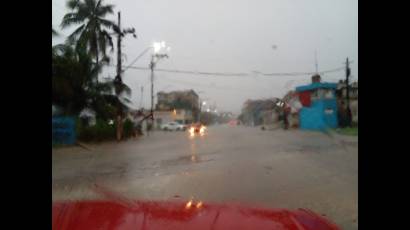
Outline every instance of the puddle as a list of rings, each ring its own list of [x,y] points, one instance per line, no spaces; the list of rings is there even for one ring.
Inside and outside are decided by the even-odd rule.
[[[192,155],[186,155],[188,156],[183,156],[173,159],[165,160],[161,161],[161,166],[177,165],[186,164],[193,164],[206,162],[215,160],[212,158],[210,158],[206,156]]]

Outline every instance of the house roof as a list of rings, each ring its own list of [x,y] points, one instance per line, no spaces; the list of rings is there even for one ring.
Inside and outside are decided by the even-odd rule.
[[[337,85],[337,83],[333,83],[318,82],[314,83],[310,83],[312,84],[296,87],[296,91],[299,92],[308,91],[322,88],[327,89],[336,89]]]

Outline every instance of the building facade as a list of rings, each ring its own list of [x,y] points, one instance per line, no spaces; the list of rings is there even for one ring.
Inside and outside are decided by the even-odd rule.
[[[336,97],[336,89],[337,85],[336,83],[332,83],[312,82],[311,84],[302,86],[296,87],[296,92],[298,93],[300,101],[303,107],[299,110],[299,123],[301,129],[316,130],[321,130],[329,128],[336,128],[338,125],[338,109]]]
[[[199,97],[197,94],[194,90],[188,90],[184,91],[174,91],[166,93],[167,92],[158,92],[157,95],[157,101],[156,110],[161,111],[171,110],[176,109],[183,109],[188,110],[195,111],[199,109]]]
[[[166,93],[162,92],[157,93],[157,100],[156,109],[154,112],[155,127],[158,128],[163,124],[173,121],[177,122],[181,124],[190,124],[195,122],[196,118],[199,113],[199,98],[195,91],[191,90],[187,90],[185,91],[174,91]]]

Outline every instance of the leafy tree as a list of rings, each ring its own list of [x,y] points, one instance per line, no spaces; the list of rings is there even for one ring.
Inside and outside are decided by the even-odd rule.
[[[80,25],[68,38],[68,43],[75,44],[77,48],[86,48],[89,53],[95,58],[98,66],[100,55],[104,59],[108,60],[108,56],[106,54],[107,46],[110,46],[113,50],[113,45],[112,38],[108,31],[116,25],[111,21],[104,18],[113,12],[114,5],[108,4],[104,5],[101,0],[69,0],[67,4],[68,8],[73,11],[66,14],[63,18],[61,25],[62,29],[73,25]]]
[[[52,53],[52,103],[63,108],[66,114],[74,115],[78,115],[81,110],[85,108],[91,108],[96,112],[97,118],[105,120],[115,118],[116,107],[121,107],[124,111],[128,109],[127,103],[129,103],[128,97],[131,93],[130,89],[127,85],[123,84],[123,89],[121,94],[117,95],[114,92],[114,82],[111,78],[104,82],[98,82],[92,81],[100,71],[104,62],[100,62],[97,66],[92,60],[92,58],[84,49],[77,49],[67,44],[53,46]]]

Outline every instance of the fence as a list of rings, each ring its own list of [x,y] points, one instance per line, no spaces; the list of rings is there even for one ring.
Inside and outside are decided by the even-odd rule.
[[[75,144],[76,140],[75,126],[75,122],[74,118],[70,117],[52,117],[52,144],[66,144],[68,145]]]

